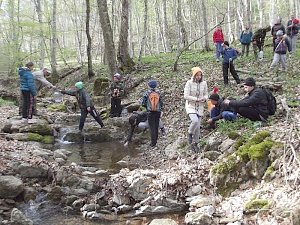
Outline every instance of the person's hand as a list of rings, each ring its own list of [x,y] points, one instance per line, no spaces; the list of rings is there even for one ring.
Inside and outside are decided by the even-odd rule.
[[[232,58],[229,58],[229,62],[232,62]]]
[[[87,107],[87,111],[90,112],[91,110],[91,108],[89,107]]]
[[[124,147],[128,147],[128,141],[127,140],[124,144]]]
[[[224,102],[224,104],[229,105],[230,101],[231,100],[225,99]]]
[[[207,123],[212,123],[214,121],[212,119],[208,119]]]

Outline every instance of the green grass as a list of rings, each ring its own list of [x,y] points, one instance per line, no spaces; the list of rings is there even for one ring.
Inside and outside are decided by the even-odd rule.
[[[12,106],[16,104],[15,102],[7,100],[5,100],[0,97],[0,107],[7,106]]]

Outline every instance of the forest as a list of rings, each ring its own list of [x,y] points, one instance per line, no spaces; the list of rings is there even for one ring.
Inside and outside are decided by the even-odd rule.
[[[142,66],[142,56],[151,55],[176,51],[178,58],[183,51],[190,49],[196,49],[208,51],[212,48],[212,32],[217,25],[221,25],[226,39],[232,43],[239,38],[241,32],[247,24],[254,30],[258,28],[273,24],[275,19],[280,17],[285,25],[292,14],[298,17],[300,9],[300,2],[296,0],[237,0],[233,1],[225,0],[156,0],[152,1],[144,0],[73,0],[69,1],[63,0],[0,0],[1,28],[1,47],[0,70],[6,74],[16,75],[16,68],[30,61],[36,62],[37,67],[51,67],[54,77],[59,78],[57,70],[61,67],[74,67],[74,65],[87,65],[89,78],[94,75],[93,64],[103,63],[107,65],[111,75],[120,69],[122,73],[127,73]]]

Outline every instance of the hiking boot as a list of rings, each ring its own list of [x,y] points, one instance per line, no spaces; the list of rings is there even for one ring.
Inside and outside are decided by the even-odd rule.
[[[192,134],[188,134],[188,143],[191,144],[192,144],[193,139],[193,135]]]

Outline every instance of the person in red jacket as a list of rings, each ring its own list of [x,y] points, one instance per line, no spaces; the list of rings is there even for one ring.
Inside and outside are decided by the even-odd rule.
[[[221,56],[220,52],[222,51],[222,45],[224,41],[224,36],[222,30],[223,29],[219,26],[217,26],[216,29],[213,34],[213,41],[216,47],[216,61],[219,62],[220,54]]]

